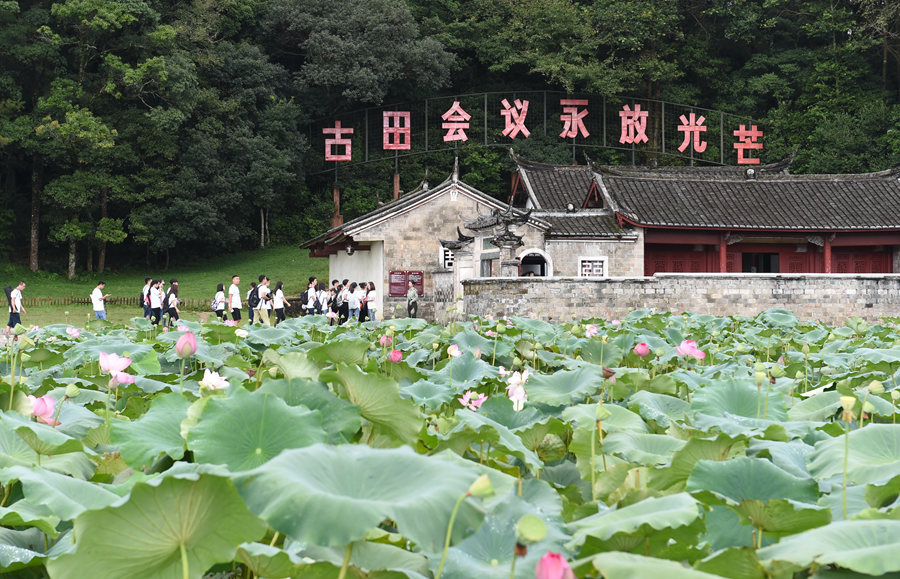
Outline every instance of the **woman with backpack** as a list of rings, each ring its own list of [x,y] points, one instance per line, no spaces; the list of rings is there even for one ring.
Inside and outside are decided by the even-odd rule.
[[[172,325],[173,320],[176,321],[180,320],[178,306],[179,302],[178,295],[178,284],[177,280],[173,279],[169,290],[166,296],[165,302],[168,316],[168,325]]]
[[[151,314],[151,323],[154,325],[158,325],[162,317],[162,305],[163,297],[162,292],[160,289],[161,279],[156,279],[151,281],[151,286],[148,293],[149,297],[149,302]]]
[[[324,315],[328,311],[329,305],[329,294],[325,282],[319,282],[316,293],[316,300],[317,304],[316,311],[317,314]]]
[[[225,312],[226,310],[226,301],[223,283],[217,284],[217,290],[212,305],[217,317],[223,321],[227,319]]]
[[[290,308],[290,304],[285,298],[283,290],[283,281],[277,281],[273,295],[273,305],[276,316],[275,325],[277,326],[279,322],[284,321],[286,318],[284,310],[286,304]]]
[[[363,323],[369,319],[368,296],[368,283],[361,283],[359,286],[359,290],[361,295],[360,304],[359,322]]]

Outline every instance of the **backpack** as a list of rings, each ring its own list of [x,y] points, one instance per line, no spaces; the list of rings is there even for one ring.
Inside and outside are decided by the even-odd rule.
[[[210,304],[210,308],[212,311],[216,311],[217,310],[218,300],[214,298],[213,298]]]
[[[168,303],[169,305],[169,302],[170,292],[167,292],[164,297],[161,308],[162,312],[166,312],[169,308]]]
[[[251,309],[255,309],[259,306],[260,300],[258,292],[258,286],[252,289],[250,293],[247,301],[248,305]]]
[[[12,299],[11,294],[13,290],[13,286],[8,285],[4,287],[4,292],[6,296],[9,305],[10,311],[11,313],[12,309]]]

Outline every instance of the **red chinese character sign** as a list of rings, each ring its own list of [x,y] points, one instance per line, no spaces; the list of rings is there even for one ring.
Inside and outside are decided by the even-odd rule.
[[[341,121],[336,121],[334,128],[323,128],[322,133],[326,135],[333,135],[333,138],[327,138],[325,141],[325,161],[352,161],[352,140],[348,138],[344,138],[344,135],[351,135],[355,132],[353,128],[342,128]],[[339,153],[335,152],[334,147],[343,147],[343,152]]]
[[[461,108],[459,101],[454,101],[450,109],[440,117],[445,121],[441,126],[448,131],[443,138],[443,142],[460,141],[467,141],[468,137],[465,132],[469,127],[469,121],[471,117],[466,111]]]
[[[559,136],[563,138],[575,138],[579,133],[586,139],[590,134],[584,124],[583,120],[588,114],[587,110],[579,110],[579,107],[585,107],[589,104],[587,99],[561,99],[560,104],[563,109],[560,119],[564,124],[563,129]]]
[[[645,143],[649,140],[646,134],[648,111],[641,111],[641,104],[636,104],[633,111],[628,105],[623,105],[623,110],[618,113],[621,121],[621,134],[619,142],[623,144],[634,144]]]
[[[383,150],[411,150],[411,134],[410,111],[383,111]]]
[[[702,125],[706,119],[701,115],[698,119],[693,111],[687,118],[684,114],[679,116],[682,124],[678,126],[678,130],[684,133],[684,139],[682,143],[678,148],[678,152],[684,152],[691,143],[694,152],[703,153],[707,147],[707,142],[701,140],[701,133],[706,132],[708,127]]]
[[[763,136],[763,132],[757,128],[757,125],[751,125],[749,131],[743,123],[739,128],[733,132],[734,136],[738,138],[738,141],[734,143],[734,147],[737,151],[737,164],[760,164],[760,159],[745,157],[744,150],[762,150],[763,144],[757,141]]]
[[[527,116],[529,101],[517,99],[514,100],[514,106],[511,106],[506,98],[501,101],[503,108],[499,113],[505,118],[505,127],[501,134],[514,140],[520,132],[526,138],[530,137],[530,132],[525,126],[525,120]]]

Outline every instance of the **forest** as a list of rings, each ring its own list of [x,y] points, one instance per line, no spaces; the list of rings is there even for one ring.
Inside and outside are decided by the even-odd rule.
[[[868,172],[900,166],[900,3],[886,0],[75,0],[56,1],[0,0],[0,250],[8,260],[39,270],[77,275],[146,264],[165,268],[175,261],[273,244],[295,244],[330,227],[333,185],[340,186],[344,219],[353,218],[392,198],[393,163],[370,163],[334,175],[318,172],[323,152],[311,146],[312,122],[356,110],[449,95],[490,91],[551,91],[654,99],[695,105],[761,120],[768,127],[767,146],[773,153],[796,151],[792,173]],[[507,195],[512,164],[505,149],[462,145],[457,152],[465,181],[493,195]],[[428,168],[434,179],[443,180],[454,160],[451,154],[429,154],[404,159],[399,169],[404,190],[414,188]],[[515,141],[515,149],[535,161],[571,163],[571,151],[537,137]],[[618,160],[598,150],[598,159]]]

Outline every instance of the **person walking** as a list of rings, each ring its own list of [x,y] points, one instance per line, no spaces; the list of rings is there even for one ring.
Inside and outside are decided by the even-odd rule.
[[[145,284],[141,292],[141,298],[140,303],[141,303],[145,319],[149,320],[151,316],[149,296],[149,292],[151,287],[152,278],[148,277],[145,277]]]
[[[310,276],[308,286],[306,292],[306,301],[301,307],[305,310],[307,315],[312,315],[316,314],[317,288],[317,278],[314,276]]]
[[[227,320],[226,309],[227,302],[224,290],[224,284],[220,283],[217,286],[217,290],[214,299],[214,310],[217,317],[221,320]]]
[[[151,323],[154,325],[159,325],[162,317],[162,306],[163,296],[161,288],[162,280],[158,279],[151,281],[151,287],[148,292],[149,298],[149,302],[151,313]]]
[[[407,306],[408,316],[411,318],[417,318],[418,300],[418,291],[412,281],[408,281],[407,302]]]
[[[96,319],[106,320],[105,301],[110,295],[109,293],[104,294],[103,291],[106,285],[105,281],[101,280],[90,294],[90,298],[92,302],[93,309]]]
[[[350,292],[349,287],[349,279],[344,279],[341,284],[342,289],[341,296],[342,302],[338,312],[338,324],[340,325],[347,321],[350,317],[349,310],[349,296]]]
[[[368,291],[366,297],[366,306],[368,309],[368,316],[377,326],[377,320],[376,316],[378,308],[377,301],[377,295],[375,283],[371,281],[368,284]]]
[[[347,302],[346,300],[348,316],[344,321],[351,319],[358,319],[360,312],[360,297],[358,289],[358,284],[355,282],[351,282],[347,291]]]
[[[12,332],[17,324],[21,324],[21,313],[26,313],[22,303],[23,298],[22,293],[26,286],[26,281],[19,281],[16,287],[12,289],[9,298],[9,318],[6,333],[8,337]]]
[[[240,281],[240,277],[236,274],[232,276],[232,283],[228,290],[229,302],[229,308],[231,312],[232,319],[235,323],[239,323],[241,319],[241,310],[242,306],[239,287]]]
[[[252,325],[254,324],[254,309],[251,304],[251,296],[256,293],[257,283],[252,281],[250,284],[250,289],[248,290],[246,298],[248,303],[248,308],[249,324]]]
[[[272,305],[276,316],[275,325],[277,326],[279,322],[283,322],[286,318],[284,310],[286,304],[290,308],[290,304],[285,298],[283,290],[283,281],[277,281],[273,295]]]
[[[270,294],[269,285],[269,278],[263,274],[259,276],[259,282],[257,286],[257,292],[259,299],[256,309],[255,314],[260,323],[270,326],[272,325],[268,315],[271,308],[270,302],[272,298]]]
[[[318,303],[318,307],[316,309],[316,313],[323,316],[329,309],[329,294],[325,282],[320,282],[318,285],[318,290],[316,293],[316,299]]]
[[[170,288],[165,301],[167,310],[166,312],[168,316],[167,324],[171,325],[173,321],[177,321],[180,319],[178,306],[179,302],[178,293],[178,280],[174,278],[170,280]]]
[[[369,319],[368,296],[368,283],[360,283],[358,287],[360,292],[360,307],[359,322],[363,323]]]

